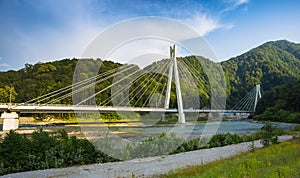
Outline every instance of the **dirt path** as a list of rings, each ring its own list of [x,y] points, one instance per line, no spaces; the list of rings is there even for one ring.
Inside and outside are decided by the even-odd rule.
[[[252,142],[248,142],[216,148],[206,149],[172,155],[163,156],[139,159],[121,162],[98,164],[58,169],[53,169],[33,171],[13,174],[3,176],[8,178],[78,178],[97,178],[101,177],[105,178],[124,177],[155,177],[155,175],[163,174],[175,169],[186,167],[186,166],[203,164],[224,158],[228,158],[243,152],[247,152],[249,150],[249,146]],[[279,139],[281,141],[286,141],[292,139],[292,136],[280,136]],[[261,148],[262,146],[258,140],[254,142],[256,148]]]

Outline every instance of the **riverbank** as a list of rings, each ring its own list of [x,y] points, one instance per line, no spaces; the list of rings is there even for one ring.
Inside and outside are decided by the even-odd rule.
[[[38,123],[34,124],[30,123],[26,124],[20,124],[20,128],[16,130],[17,133],[29,135],[34,131],[40,128],[49,133],[64,129],[67,132],[69,136],[76,136],[79,138],[93,139],[93,137],[89,138],[90,133],[92,132],[96,135],[101,135],[100,130],[108,128],[110,132],[119,136],[125,139],[128,139],[132,141],[141,141],[145,139],[150,137],[154,137],[159,135],[163,132],[170,133],[174,133],[178,135],[188,134],[190,139],[201,136],[209,136],[213,135],[217,133],[235,133],[241,135],[248,135],[253,133],[261,129],[264,124],[260,122],[254,122],[250,120],[240,120],[236,121],[225,121],[219,122],[197,123],[174,124],[154,125],[147,125],[141,122],[113,122],[109,123],[95,122],[74,123],[61,123],[43,122],[43,124]],[[292,128],[296,124],[280,123],[274,123],[287,131]],[[0,137],[4,137],[8,131],[0,131]]]
[[[88,178],[111,177],[154,177],[161,174],[166,174],[172,170],[194,165],[205,164],[214,161],[222,159],[231,157],[241,153],[249,151],[251,142],[246,142],[239,144],[200,150],[176,154],[177,155],[169,155],[146,158],[130,160],[130,161],[108,163],[100,164],[96,164],[81,166],[58,169],[53,169],[33,171],[6,175],[1,177],[9,178],[17,178],[21,177],[26,178],[40,178],[42,177],[47,178],[51,177],[66,178],[72,177],[73,178],[90,177]],[[291,140],[294,136],[286,135],[278,137],[280,142],[284,141]],[[258,141],[254,141],[254,148],[261,148],[264,146]]]

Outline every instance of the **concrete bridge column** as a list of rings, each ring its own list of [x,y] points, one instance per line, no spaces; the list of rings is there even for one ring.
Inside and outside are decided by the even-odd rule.
[[[12,130],[18,129],[19,125],[19,121],[18,117],[19,117],[17,113],[15,112],[7,113],[9,112],[5,112],[1,114],[1,118],[3,119],[3,131]]]

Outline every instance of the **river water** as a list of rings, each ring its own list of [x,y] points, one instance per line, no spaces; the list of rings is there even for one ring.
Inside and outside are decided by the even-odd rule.
[[[248,121],[244,120],[240,120],[236,121],[227,121],[219,122],[201,123],[191,124],[191,123],[176,125],[162,125],[148,126],[122,127],[112,126],[108,128],[112,131],[119,133],[124,133],[129,132],[133,134],[154,135],[161,134],[159,133],[165,132],[169,133],[170,132],[174,132],[179,134],[182,133],[189,133],[192,135],[203,135],[201,134],[209,135],[219,133],[228,133],[226,132],[232,133],[243,134],[252,133],[257,131],[261,129],[264,123]],[[285,130],[288,130],[294,127],[294,124],[284,123],[272,123],[275,125]]]
[[[46,130],[54,130],[65,129],[68,133],[72,133],[78,136],[84,136],[85,132],[98,132],[100,136],[102,132],[108,131],[113,134],[123,137],[138,138],[145,138],[151,136],[157,136],[163,132],[170,133],[174,133],[177,135],[188,135],[193,136],[212,135],[218,133],[228,133],[246,134],[255,132],[261,129],[264,124],[259,122],[254,122],[246,120],[239,120],[235,121],[224,121],[220,122],[200,123],[173,124],[153,125],[143,125],[136,123],[124,123],[122,124],[118,123],[106,125],[102,123],[98,123],[94,122],[93,123],[71,124],[50,124],[46,125],[28,124],[20,124],[19,130],[33,130],[41,127]],[[285,130],[288,130],[294,127],[294,124],[284,123],[272,123],[275,125]]]

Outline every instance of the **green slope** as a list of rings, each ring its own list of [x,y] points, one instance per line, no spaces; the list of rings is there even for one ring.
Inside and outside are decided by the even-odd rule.
[[[228,87],[230,95],[229,94],[228,104],[232,105],[236,102],[249,91],[257,84],[261,84],[263,91],[268,91],[274,87],[279,85],[286,84],[293,82],[300,78],[300,59],[295,56],[300,53],[299,50],[299,45],[282,40],[283,41],[268,42],[241,55],[221,63],[228,79],[229,83]]]
[[[254,119],[259,120],[266,120],[283,122],[287,122],[300,123],[300,79],[299,81],[285,85],[275,87],[270,91],[266,92],[258,102],[256,116],[255,114]]]

